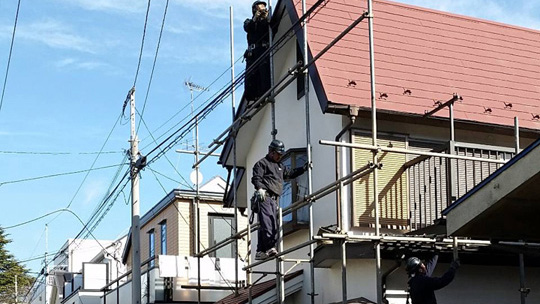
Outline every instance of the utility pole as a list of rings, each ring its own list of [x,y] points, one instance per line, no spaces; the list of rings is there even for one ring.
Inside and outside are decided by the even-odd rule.
[[[18,277],[19,276],[15,275],[15,282],[14,280],[15,286],[15,304],[19,303],[18,302]]]
[[[130,171],[131,175],[132,199],[132,206],[131,211],[132,215],[131,228],[132,254],[132,304],[141,304],[141,269],[140,246],[140,214],[139,179],[139,172],[142,167],[141,161],[139,161],[138,140],[135,125],[135,86],[129,92],[127,97],[130,103],[130,111],[131,133],[130,137],[131,151]]]

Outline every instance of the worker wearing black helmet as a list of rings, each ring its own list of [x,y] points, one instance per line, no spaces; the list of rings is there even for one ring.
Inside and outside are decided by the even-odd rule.
[[[407,304],[409,304],[409,295],[412,302],[412,304],[435,304],[437,303],[434,291],[442,288],[451,283],[454,278],[456,270],[459,268],[460,264],[459,260],[456,260],[451,263],[451,267],[440,277],[431,277],[438,260],[438,255],[434,255],[425,265],[418,257],[412,257],[407,260],[406,269],[409,276],[408,284],[409,286],[409,294],[407,298]]]
[[[287,179],[292,179],[304,173],[307,169],[307,164],[301,167],[292,169],[288,169],[281,163],[281,159],[285,152],[285,144],[280,140],[275,139],[269,145],[267,155],[256,163],[253,168],[253,175],[251,181],[256,190],[254,195],[259,206],[258,211],[259,224],[257,249],[255,259],[262,260],[277,254],[275,246],[277,239],[278,226],[276,213],[278,206],[278,201],[283,189],[283,182]]]
[[[247,37],[248,47],[244,55],[246,63],[245,98],[250,101],[254,101],[263,95],[270,87],[270,67],[268,54],[255,65],[254,64],[263,54],[269,47],[269,23],[268,10],[264,1],[255,1],[252,6],[252,17],[245,20],[244,25],[244,29],[247,33]]]

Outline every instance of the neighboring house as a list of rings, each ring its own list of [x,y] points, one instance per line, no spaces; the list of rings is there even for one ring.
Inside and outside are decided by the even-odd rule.
[[[140,248],[142,266],[141,273],[142,303],[197,302],[198,271],[196,253],[229,237],[233,234],[234,216],[233,209],[223,207],[223,198],[225,182],[221,177],[215,177],[199,188],[200,247],[197,246],[196,201],[197,196],[195,190],[173,190],[140,218],[141,233]],[[201,259],[201,283],[202,287],[201,298],[202,303],[211,303],[230,294],[235,284],[234,257],[239,257],[239,284],[244,284],[246,274],[241,269],[247,253],[247,246],[245,240],[239,240],[239,252],[236,256],[233,244],[227,245],[211,255]],[[131,303],[131,279],[124,282],[111,281],[105,293],[104,303]],[[130,275],[132,267],[132,251],[131,234],[128,235],[128,242],[121,259],[127,266]],[[245,227],[248,219],[239,215],[239,227]]]
[[[47,275],[43,274],[41,284],[35,285],[27,298],[29,303],[33,304],[44,303],[54,304],[67,303],[71,304],[75,303],[96,304],[101,303],[102,292],[99,291],[110,281],[124,274],[126,270],[120,260],[122,251],[126,240],[126,236],[115,241],[87,239],[68,239],[59,252],[53,259]],[[46,279],[47,285],[43,284]],[[46,293],[44,285],[47,287]]]
[[[501,167],[502,163],[488,162],[479,159],[509,161],[515,154],[514,117],[519,119],[521,148],[528,146],[540,136],[540,90],[539,31],[392,2],[373,0],[378,145],[382,147],[447,153],[478,158],[478,160],[450,160],[435,156],[425,156],[379,151],[377,160],[384,165],[379,171],[378,184],[381,234],[394,236],[417,235],[420,241],[382,243],[382,269],[386,301],[405,304],[406,274],[395,261],[396,254],[424,255],[434,248],[425,237],[446,237],[446,225],[442,212]],[[310,82],[309,92],[314,192],[372,162],[372,152],[364,149],[337,148],[320,144],[318,140],[339,141],[345,143],[371,145],[372,139],[368,32],[367,18],[335,45],[309,68]],[[371,172],[345,187],[339,198],[333,193],[313,202],[313,225],[315,229],[332,225],[339,226],[351,241],[346,245],[348,299],[368,299],[377,302],[376,263],[372,241],[353,241],[354,237],[374,235],[373,176]],[[454,283],[438,292],[440,304],[464,300],[477,303],[504,303],[517,302],[520,286],[517,249],[508,250],[489,243],[495,236],[483,234],[476,245],[461,245],[459,249],[463,264]],[[237,136],[237,180],[231,183],[237,187],[238,207],[249,208],[249,198],[254,191],[251,181],[253,165],[266,154],[268,145],[272,139],[272,109],[269,103],[240,129]],[[284,142],[288,151],[283,161],[292,168],[306,162],[306,129],[303,79],[300,77],[275,97],[276,137]],[[367,9],[365,0],[350,1],[326,1],[309,17],[308,30],[309,58],[313,58]],[[315,249],[315,303],[329,303],[342,301],[340,245],[321,241]],[[285,77],[302,56],[303,33],[299,29],[274,55],[275,80]],[[308,241],[309,214],[303,208],[284,218],[284,248],[290,248]],[[279,0],[274,9],[275,40],[279,39],[301,15],[301,1]],[[302,199],[307,190],[307,179],[305,175],[287,183],[280,202],[282,208]],[[309,264],[303,263],[302,289],[286,297],[286,303],[310,303],[311,282]],[[455,140],[450,139],[449,109],[445,108],[428,118],[423,115],[452,99],[455,93],[463,98],[454,102]],[[540,281],[539,263],[526,255],[525,259],[527,282]],[[229,136],[219,161],[231,171],[233,164],[232,141]],[[286,259],[309,259],[309,246],[286,255]],[[435,274],[440,275],[448,266],[452,254],[445,252]],[[275,262],[266,262],[255,270],[275,271]],[[511,229],[520,219],[507,217],[504,228]],[[239,107],[238,118],[249,107],[245,98]],[[528,301],[540,302],[539,293],[530,293]],[[225,200],[226,206],[233,206],[229,195]],[[286,261],[285,270],[297,265]],[[257,234],[252,233],[253,244],[257,243]],[[309,0],[307,8],[317,1]],[[234,303],[229,297],[224,303]]]

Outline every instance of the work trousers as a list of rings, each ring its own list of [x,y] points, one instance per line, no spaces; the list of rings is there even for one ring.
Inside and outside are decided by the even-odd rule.
[[[254,64],[258,58],[266,51],[267,47],[257,47],[247,52],[246,61],[246,70],[247,72],[245,82],[245,96],[248,101],[253,101],[260,97],[267,91],[270,89],[270,64],[268,58],[268,53],[255,67]],[[253,67],[253,68],[250,72],[249,70]]]
[[[260,203],[258,217],[260,225],[258,231],[258,235],[257,252],[265,252],[270,249],[274,247],[277,241],[278,224],[277,219],[277,200],[274,198],[267,195],[264,202]]]

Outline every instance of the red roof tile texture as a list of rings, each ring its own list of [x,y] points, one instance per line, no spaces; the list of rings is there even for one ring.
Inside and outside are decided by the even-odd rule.
[[[512,126],[516,115],[519,119],[521,128],[540,129],[540,120],[533,117],[540,114],[540,32],[533,30],[392,2],[377,0],[373,2],[374,16],[374,39],[377,106],[379,110],[422,115],[435,107],[436,100],[443,102],[452,98],[453,92],[461,95],[464,99],[454,107],[456,119],[499,125]],[[367,110],[371,108],[370,93],[368,25],[367,18],[341,40],[315,63],[329,102],[338,104],[355,105]],[[367,0],[328,0],[309,21],[308,40],[313,57],[319,52],[367,9]],[[300,16],[301,14],[301,0],[291,0]],[[435,115],[448,117],[448,111],[442,110]],[[307,0],[307,8],[311,7],[317,0]],[[352,79],[357,85],[348,85]]]

